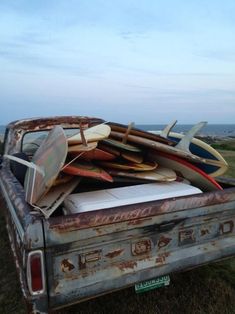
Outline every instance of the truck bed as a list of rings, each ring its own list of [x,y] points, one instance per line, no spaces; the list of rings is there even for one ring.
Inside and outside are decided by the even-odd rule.
[[[105,206],[93,207],[88,206],[80,212],[65,215],[66,201],[47,220],[43,214],[25,201],[25,191],[10,169],[9,160],[4,159],[0,173],[0,184],[2,193],[4,197],[7,228],[19,275],[23,294],[29,306],[29,313],[46,313],[50,310],[62,307],[120,289],[162,275],[195,267],[217,260],[235,255],[235,183],[235,179],[220,181],[225,189],[184,196],[168,194],[165,199],[144,198],[128,202],[130,195],[126,194],[124,203],[109,204],[107,208]],[[22,151],[22,147],[28,150],[27,145],[22,145],[25,135],[39,131],[47,132],[57,124],[68,130],[78,128],[81,122],[90,126],[103,122],[99,119],[83,117],[54,117],[13,122],[6,129],[4,148],[4,153],[12,155]],[[93,185],[79,185],[74,193],[81,193],[90,191],[101,190],[99,183]],[[41,289],[30,290],[32,277],[42,283]],[[40,264],[37,269],[39,276],[35,276],[31,256],[36,257]],[[102,189],[123,187],[123,183],[116,182],[111,186],[102,183]]]

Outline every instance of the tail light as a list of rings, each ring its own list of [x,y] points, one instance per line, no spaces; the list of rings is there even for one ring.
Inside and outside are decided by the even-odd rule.
[[[27,267],[27,275],[28,287],[31,294],[34,295],[42,294],[45,290],[45,283],[44,262],[43,255],[42,251],[38,250],[36,251],[30,252],[28,256]]]

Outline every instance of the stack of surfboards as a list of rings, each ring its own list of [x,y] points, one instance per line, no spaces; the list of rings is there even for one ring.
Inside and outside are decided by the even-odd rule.
[[[116,180],[132,180],[138,182],[150,181],[155,182],[167,182],[185,179],[204,191],[209,191],[221,189],[220,185],[215,181],[214,177],[223,174],[227,169],[228,165],[221,155],[214,149],[199,139],[194,138],[195,134],[207,123],[203,122],[196,125],[185,135],[170,132],[175,122],[174,122],[159,134],[153,134],[135,128],[131,125],[127,126],[115,123],[103,124],[92,127],[78,133],[68,139],[68,165],[63,168],[63,172],[68,174],[95,178],[112,182]]]
[[[80,125],[80,131],[67,139],[62,127],[56,126],[48,135],[35,154],[28,168],[25,181],[26,201],[33,206],[41,210],[46,217],[50,216],[53,212],[75,188],[79,184],[81,186],[84,178],[109,182],[123,182],[132,184],[155,184],[153,189],[155,196],[151,195],[150,200],[164,198],[165,192],[171,190],[170,197],[188,195],[189,184],[203,192],[218,190],[223,188],[216,182],[215,177],[224,173],[228,166],[226,162],[218,152],[202,141],[193,136],[204,126],[205,122],[198,123],[185,135],[171,132],[174,122],[156,135],[136,128],[132,124],[128,126],[115,123],[104,123],[84,129]],[[199,192],[192,189],[191,194]],[[126,190],[122,193],[128,194]],[[174,180],[175,184],[171,185]]]

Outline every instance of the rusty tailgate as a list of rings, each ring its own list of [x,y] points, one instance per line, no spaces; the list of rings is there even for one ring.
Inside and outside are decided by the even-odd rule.
[[[227,256],[235,255],[234,229],[235,219],[235,187],[224,191],[211,192],[193,196],[176,198],[134,205],[125,206],[69,216],[53,217],[44,221],[47,266],[48,272],[49,300],[52,308],[79,301],[131,285],[137,282],[182,269],[185,269]]]

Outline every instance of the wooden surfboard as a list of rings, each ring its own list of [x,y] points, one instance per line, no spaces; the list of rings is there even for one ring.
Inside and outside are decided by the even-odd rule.
[[[151,140],[147,139],[144,139],[140,137],[132,135],[128,135],[128,141],[159,151],[171,154],[175,156],[176,156],[187,159],[194,162],[203,163],[211,165],[220,166],[221,162],[216,160],[203,158],[193,154],[187,151],[184,151],[180,149]],[[121,139],[123,138],[123,134],[119,132],[115,132],[111,131],[111,136],[115,138]]]
[[[68,153],[77,153],[90,151],[96,148],[98,143],[99,142],[90,142],[92,143],[87,143],[87,145],[80,144],[68,146]]]
[[[36,203],[43,195],[45,195],[50,188],[53,184],[59,173],[64,164],[67,154],[68,145],[66,136],[62,127],[56,125],[48,134],[34,155],[32,159],[32,164],[36,166],[36,168],[28,168],[26,174],[24,184],[25,193],[25,197],[26,201],[32,205]]]
[[[57,186],[68,182],[72,180],[73,178],[74,177],[70,175],[64,174],[60,172],[58,176],[53,183],[52,186]]]
[[[157,181],[166,182],[175,181],[177,177],[176,173],[172,169],[166,168],[160,166],[156,169],[151,171],[137,172],[124,171],[116,170],[108,170],[108,173],[113,176],[118,176],[122,177],[133,178],[150,181]]]
[[[142,150],[140,148],[133,145],[123,143],[119,141],[109,138],[108,139],[102,140],[102,142],[100,143],[115,147],[116,148],[120,150],[123,150],[133,152],[141,152]]]
[[[74,190],[79,183],[81,179],[82,178],[75,177],[70,181],[58,186],[54,186],[41,198],[32,206],[38,209],[44,214],[46,218],[49,218],[52,213],[60,206],[66,197],[67,196]]]
[[[127,162],[115,161],[111,162],[107,161],[100,161],[99,164],[100,165],[108,168],[125,170],[144,171],[149,171],[153,170],[157,168],[157,163],[155,162],[147,162],[139,164],[140,163]]]
[[[84,152],[83,151],[83,155],[82,153],[80,157],[79,155],[79,159],[84,160],[106,160],[106,161],[115,159],[116,157],[116,156],[110,153],[97,148],[94,149],[90,151]],[[74,157],[75,157],[81,153],[79,152],[77,153],[73,152],[69,154]]]
[[[191,182],[192,184],[201,189],[204,191],[207,191],[222,190],[222,188],[215,180],[200,169],[192,164],[176,156],[171,155],[164,152],[153,152],[155,153],[151,154],[151,158],[159,163],[159,165],[173,169],[177,174],[178,175],[185,178]]]
[[[110,145],[101,144],[99,143],[98,147],[105,151],[110,153],[116,156],[117,157],[121,156],[125,159],[130,161],[138,163],[142,163],[143,161],[143,157],[140,153],[136,152],[129,151],[125,150],[121,150],[115,147],[109,146]],[[119,144],[121,142],[118,142],[118,146]]]
[[[142,163],[143,161],[143,157],[142,155],[138,153],[128,152],[123,151],[122,153],[121,151],[121,156],[125,159],[132,162],[137,163]]]
[[[110,153],[116,156],[117,157],[121,155],[120,148],[119,150],[116,148],[112,146],[103,144],[100,141],[98,144],[98,148],[100,148],[100,149]]]
[[[92,163],[88,162],[78,162],[76,161],[64,167],[62,171],[68,174],[73,175],[85,177],[89,177],[106,181],[111,182],[113,182],[113,180],[111,176],[105,171],[101,168],[93,165]]]
[[[83,131],[85,139],[88,142],[94,142],[108,137],[111,131],[111,127],[106,124],[100,124],[93,127],[87,129]],[[83,143],[83,138],[82,140],[81,132],[78,133],[68,138],[68,145],[80,144]]]
[[[132,135],[139,136],[143,138],[149,139],[160,142],[166,144],[170,145],[174,145],[174,142],[159,135],[155,134],[133,127],[130,131],[129,134]],[[110,125],[112,131],[120,132],[125,134],[128,128],[128,126],[127,125],[119,124],[120,123],[109,122],[108,125]]]

